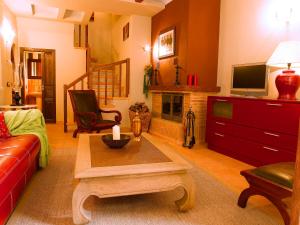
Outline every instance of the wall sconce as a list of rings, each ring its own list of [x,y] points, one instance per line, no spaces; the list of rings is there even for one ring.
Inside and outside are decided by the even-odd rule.
[[[5,60],[6,60],[11,63],[12,63],[9,54],[10,50],[11,51],[10,47],[11,48],[15,34],[14,29],[13,31],[12,27],[7,18],[3,18],[1,29],[1,34],[3,38],[5,46]]]
[[[12,44],[12,42],[15,36],[15,33],[13,29],[12,28],[12,27],[7,18],[4,18],[2,22],[1,33],[5,42],[6,46],[7,45],[6,47],[9,47],[9,44]]]
[[[287,24],[290,24],[292,20],[293,16],[293,10],[290,6],[290,8],[288,7],[284,7],[286,8],[277,11],[276,13],[276,17],[279,22],[283,22]]]
[[[298,20],[297,18],[297,14],[299,14],[300,4],[298,0],[287,0],[283,1],[279,0],[275,0],[277,1],[274,1],[275,6],[275,15],[276,19],[279,23],[283,23],[287,25],[293,23]]]
[[[151,48],[149,44],[146,44],[143,48],[144,51],[150,53],[151,52]]]

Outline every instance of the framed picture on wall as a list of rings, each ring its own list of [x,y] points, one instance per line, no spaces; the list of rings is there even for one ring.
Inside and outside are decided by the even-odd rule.
[[[169,28],[160,32],[158,40],[158,55],[159,59],[170,57],[175,55],[175,27],[171,27],[173,28]]]
[[[129,38],[129,23],[127,23],[123,28],[123,41],[124,41]]]

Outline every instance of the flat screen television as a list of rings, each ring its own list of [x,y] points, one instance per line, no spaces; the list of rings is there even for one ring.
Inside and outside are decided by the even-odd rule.
[[[265,63],[254,63],[256,64],[251,64],[233,65],[232,70],[232,77],[231,88],[230,93],[233,94],[237,95],[254,96],[266,96],[268,93],[268,76],[267,67]]]

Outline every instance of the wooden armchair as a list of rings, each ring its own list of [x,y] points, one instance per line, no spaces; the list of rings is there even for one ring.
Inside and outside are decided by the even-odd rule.
[[[90,132],[97,131],[97,133],[104,129],[112,128],[114,125],[119,124],[122,119],[121,112],[114,110],[106,111],[99,108],[95,92],[94,90],[69,90],[70,97],[74,113],[76,124],[77,122],[77,129],[73,132],[73,137],[76,138],[78,132]],[[115,120],[104,120],[102,117],[102,113],[116,113]]]

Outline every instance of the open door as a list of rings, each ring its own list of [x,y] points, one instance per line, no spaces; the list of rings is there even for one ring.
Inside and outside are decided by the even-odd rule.
[[[46,122],[56,123],[56,90],[55,69],[55,51],[53,50],[51,51],[45,51],[44,54],[44,72],[42,78],[42,106],[43,110],[42,111],[44,115]]]
[[[47,123],[56,123],[56,86],[55,63],[55,50],[49,49],[20,48],[21,57],[21,61],[24,66],[24,74],[23,79],[25,84],[22,91],[22,95],[23,101],[27,104],[37,104],[39,109],[41,110]]]

